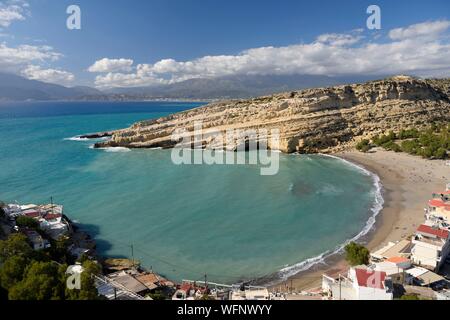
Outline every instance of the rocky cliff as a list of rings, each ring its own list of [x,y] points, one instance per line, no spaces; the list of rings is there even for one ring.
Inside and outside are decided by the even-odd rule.
[[[227,129],[278,129],[280,133],[280,150],[284,152],[303,152],[307,153],[336,151],[351,147],[361,139],[391,130],[398,131],[403,128],[420,127],[435,121],[450,121],[450,80],[421,80],[405,76],[398,76],[391,78],[359,84],[347,85],[290,92],[246,100],[220,102],[153,120],[138,122],[129,128],[112,132],[111,140],[96,144],[96,147],[121,146],[132,148],[171,148],[177,142],[172,140],[172,133],[177,129],[183,129],[192,132],[195,121],[202,121],[204,128],[224,133]],[[214,146],[214,139],[205,138],[202,142],[204,147]],[[231,144],[231,150],[243,141],[234,140]]]

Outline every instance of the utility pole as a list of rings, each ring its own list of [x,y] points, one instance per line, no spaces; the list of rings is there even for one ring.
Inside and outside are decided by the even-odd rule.
[[[52,214],[54,214],[53,198],[51,195],[50,201],[51,199],[51,206]]]
[[[208,287],[207,280],[207,274],[204,275],[205,281],[205,289],[209,288]]]
[[[132,262],[132,266],[134,269],[135,264],[134,255],[134,248],[132,243],[130,247],[131,247]]]

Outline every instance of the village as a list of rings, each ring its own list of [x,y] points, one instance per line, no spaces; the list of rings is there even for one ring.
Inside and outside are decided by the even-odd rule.
[[[444,190],[433,193],[424,210],[424,221],[410,237],[396,242],[391,242],[370,254],[369,264],[352,266],[344,273],[335,278],[323,273],[321,288],[297,292],[292,288],[287,293],[261,286],[253,286],[243,283],[233,285],[221,284],[207,281],[206,274],[204,281],[183,280],[180,284],[170,280],[153,271],[144,269],[138,261],[127,259],[101,258],[97,256],[95,240],[81,230],[65,215],[63,206],[56,204],[38,205],[7,204],[2,208],[7,217],[2,229],[9,229],[11,233],[21,233],[26,236],[31,247],[36,251],[50,249],[52,241],[64,239],[68,241],[67,250],[76,262],[69,267],[74,272],[80,274],[84,271],[79,259],[89,259],[101,263],[103,273],[93,275],[99,297],[110,300],[292,300],[377,300],[410,299],[450,300],[450,183]],[[30,221],[36,221],[40,232],[30,227]]]

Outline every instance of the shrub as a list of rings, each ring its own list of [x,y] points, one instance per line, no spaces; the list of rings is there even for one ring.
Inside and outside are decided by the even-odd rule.
[[[361,245],[354,242],[352,242],[345,246],[346,259],[349,264],[353,266],[358,265],[365,265],[369,263],[369,261],[370,253],[368,249]]]
[[[369,140],[365,139],[356,144],[356,149],[363,152],[368,152],[366,151],[370,150],[370,144]]]
[[[17,226],[21,227],[28,228],[36,230],[39,228],[39,222],[33,218],[25,216],[19,216],[18,218],[17,216],[16,222]]]

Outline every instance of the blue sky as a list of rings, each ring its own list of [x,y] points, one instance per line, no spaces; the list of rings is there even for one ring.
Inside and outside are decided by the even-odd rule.
[[[374,43],[379,46],[377,50],[387,50],[382,44],[391,44],[387,51],[393,50],[392,56],[408,54],[415,45],[420,53],[428,42],[441,47],[428,54],[437,61],[448,49],[448,27],[446,23],[450,18],[450,3],[446,0],[424,1],[323,1],[185,0],[115,1],[97,0],[0,0],[0,42],[5,53],[0,52],[0,67],[5,70],[50,82],[60,79],[69,84],[87,84],[101,87],[116,86],[150,85],[180,81],[194,77],[206,77],[227,75],[237,73],[261,73],[257,66],[262,64],[268,72],[272,69],[274,73],[305,73],[338,75],[351,73],[351,67],[336,69],[326,67],[331,64],[347,64],[344,60],[352,58],[358,61],[364,58],[364,50],[354,51]],[[416,65],[414,69],[406,68],[410,73],[441,76],[448,71],[447,65],[437,65],[435,61],[423,61],[409,56]],[[429,26],[422,25],[411,31],[418,30],[420,38],[413,34],[416,44],[404,43],[402,52],[392,46],[393,42],[411,41],[410,35],[393,39],[388,35],[392,29],[399,28],[403,30],[420,23],[442,23]],[[366,8],[371,4],[377,4],[381,9],[382,27],[380,31],[366,30]],[[66,26],[66,8],[72,4],[80,5],[82,16],[82,30],[68,30]],[[313,45],[321,35],[332,34],[355,38],[334,51],[330,38],[324,38],[324,47],[313,49]],[[375,72],[376,67],[365,68],[366,62],[360,61],[361,68],[355,68],[354,73]],[[274,46],[280,50],[260,50],[245,57],[245,50]],[[105,58],[102,68],[92,68],[92,72],[87,71],[95,62]],[[311,60],[310,55],[320,56],[324,52],[321,63]],[[17,55],[17,62],[12,62],[5,58],[7,54]],[[286,59],[285,64],[265,60]],[[25,50],[31,50],[33,55],[27,60]],[[431,35],[423,35],[421,30],[432,30]],[[21,16],[1,14],[17,11]],[[214,56],[212,60],[199,60],[206,56]],[[290,71],[288,64],[290,59],[295,60]],[[337,59],[333,57],[333,51],[341,55]],[[380,69],[392,68],[382,63]],[[302,44],[308,47],[294,47]]]

